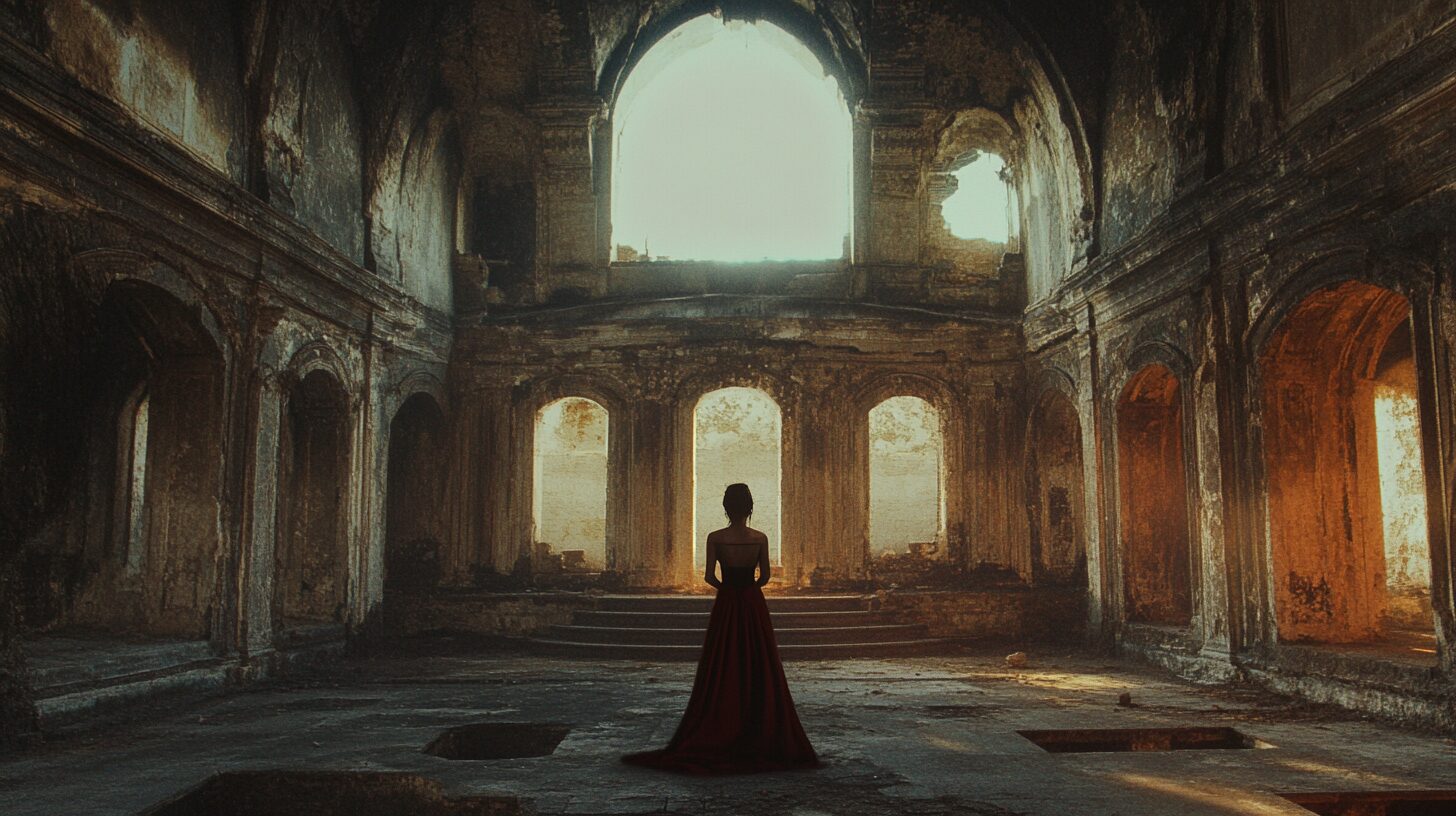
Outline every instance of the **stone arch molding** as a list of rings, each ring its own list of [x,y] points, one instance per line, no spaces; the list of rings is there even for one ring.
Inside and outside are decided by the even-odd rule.
[[[1318,291],[1349,282],[1359,282],[1386,289],[1402,296],[1416,309],[1427,301],[1435,290],[1437,275],[1430,267],[1403,258],[1397,259],[1379,256],[1362,247],[1343,247],[1323,254],[1290,269],[1282,276],[1284,280],[1267,298],[1245,333],[1244,346],[1251,359],[1256,359],[1285,320],[1311,295]]]
[[[436,373],[418,368],[403,375],[385,392],[385,417],[391,421],[406,402],[415,395],[422,394],[429,396],[443,414],[449,406],[446,389],[443,381]]]
[[[234,335],[218,316],[203,291],[188,274],[177,268],[141,253],[126,249],[107,248],[84,251],[71,258],[72,267],[79,277],[98,282],[98,293],[103,294],[114,283],[128,281],[144,284],[168,294],[183,306],[212,341],[229,369],[236,358],[235,345],[230,338]]]
[[[926,400],[937,412],[944,432],[956,410],[958,402],[951,388],[943,381],[920,374],[899,373],[880,376],[858,389],[854,402],[864,415],[885,400],[897,396],[911,396]]]
[[[643,57],[679,26],[700,16],[715,14],[723,17],[769,22],[790,33],[815,55],[827,74],[835,76],[851,109],[868,89],[868,63],[851,44],[852,39],[832,17],[806,9],[803,4],[784,0],[683,0],[664,12],[644,15],[642,23],[627,31],[603,62],[598,75],[598,94],[613,107],[626,80]]]
[[[785,420],[794,409],[794,391],[788,382],[774,375],[759,370],[742,374],[725,376],[719,373],[703,374],[687,378],[677,389],[676,403],[678,412],[687,416],[689,421],[703,397],[713,392],[728,388],[748,388],[758,390],[768,395],[778,407]]]
[[[314,340],[305,344],[294,353],[287,366],[284,377],[286,384],[290,385],[300,382],[315,371],[322,371],[332,376],[338,387],[348,396],[352,407],[358,399],[354,375],[349,365],[330,344],[321,340]]]
[[[1029,406],[1033,409],[1040,405],[1053,393],[1059,394],[1069,400],[1074,407],[1078,404],[1079,399],[1076,380],[1074,376],[1058,367],[1042,368],[1034,378],[1029,394]]]
[[[535,417],[543,408],[561,399],[577,397],[591,400],[604,408],[612,418],[613,423],[624,422],[628,403],[625,397],[627,390],[621,383],[607,377],[567,375],[547,378],[533,382],[527,401],[527,412],[533,422]]]
[[[1137,346],[1126,358],[1121,377],[1116,388],[1109,393],[1114,411],[1128,385],[1149,366],[1160,365],[1170,370],[1177,381],[1185,403],[1188,397],[1189,384],[1194,370],[1193,362],[1186,353],[1172,344],[1164,341],[1147,341]]]

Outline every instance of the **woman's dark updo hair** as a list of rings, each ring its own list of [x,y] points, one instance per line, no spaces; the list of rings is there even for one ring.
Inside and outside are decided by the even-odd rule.
[[[749,487],[743,483],[735,483],[727,486],[722,501],[722,505],[726,514],[731,521],[751,517],[753,510],[753,498]]]

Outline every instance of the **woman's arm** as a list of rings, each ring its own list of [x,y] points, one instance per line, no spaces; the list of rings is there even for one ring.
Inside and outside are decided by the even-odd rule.
[[[706,561],[705,566],[704,581],[711,586],[715,588],[722,588],[721,580],[716,576],[716,545],[710,538],[706,545]]]
[[[757,586],[764,587],[769,582],[771,575],[769,549],[769,544],[766,537],[760,544],[760,552],[758,565],[759,575],[756,581]]]

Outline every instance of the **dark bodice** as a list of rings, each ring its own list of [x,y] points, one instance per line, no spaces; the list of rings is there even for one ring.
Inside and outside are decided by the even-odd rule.
[[[743,567],[734,567],[718,562],[721,569],[723,585],[729,587],[740,587],[754,585],[756,565]]]

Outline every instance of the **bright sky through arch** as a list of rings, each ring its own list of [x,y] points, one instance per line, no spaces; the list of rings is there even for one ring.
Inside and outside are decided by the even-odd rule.
[[[966,240],[977,239],[1004,244],[1010,239],[1010,220],[1008,210],[1010,202],[1010,189],[1002,175],[1005,165],[1000,157],[990,153],[982,153],[975,159],[953,173],[957,181],[957,190],[942,203],[942,214],[951,234]]]
[[[681,25],[647,52],[626,79],[614,110],[613,245],[626,245],[659,259],[737,261],[835,259],[843,256],[850,223],[851,120],[838,83],[798,39],[768,22],[724,21],[706,14]]]

